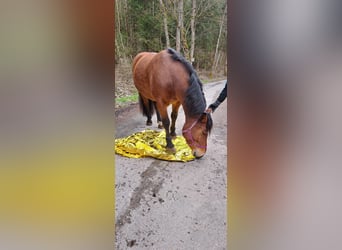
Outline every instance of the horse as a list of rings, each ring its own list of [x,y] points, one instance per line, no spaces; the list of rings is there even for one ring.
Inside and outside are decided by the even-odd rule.
[[[210,112],[206,112],[206,100],[203,91],[202,83],[198,77],[196,72],[190,63],[186,59],[173,49],[169,48],[158,52],[142,52],[136,55],[133,61],[133,68],[132,66],[134,84],[139,93],[139,97],[140,109],[143,115],[147,117],[146,125],[152,125],[151,118],[155,110],[157,115],[158,127],[162,125],[165,129],[166,135],[166,150],[175,154],[175,149],[171,139],[176,137],[175,125],[180,105],[182,105],[185,113],[185,122],[182,129],[182,133],[193,154],[196,158],[200,158],[206,153],[207,147],[207,138],[213,126],[213,123]],[[167,109],[168,105],[172,105],[171,120],[171,127]]]

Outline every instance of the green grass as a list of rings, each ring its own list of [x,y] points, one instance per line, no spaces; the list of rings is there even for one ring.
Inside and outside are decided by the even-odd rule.
[[[221,77],[216,77],[218,78],[207,79],[201,80],[203,84],[205,84],[213,82],[225,80],[227,78]]]
[[[119,97],[115,99],[116,104],[121,106],[126,104],[131,103],[138,102],[138,93],[135,93],[127,96]]]
[[[204,84],[211,82],[213,81],[211,80],[207,80],[205,79],[200,81]]]

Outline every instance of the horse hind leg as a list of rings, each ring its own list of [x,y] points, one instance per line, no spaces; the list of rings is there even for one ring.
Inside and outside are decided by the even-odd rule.
[[[142,115],[147,117],[146,125],[148,126],[151,126],[152,124],[152,116],[154,111],[153,102],[150,100],[146,98],[145,98],[139,94],[139,100],[141,112],[144,114]]]
[[[149,126],[153,125],[152,124],[152,121],[151,116],[148,116],[146,121],[146,125]]]
[[[156,102],[152,103],[154,104],[155,112],[156,110],[157,120],[158,128],[160,129],[164,128],[163,125],[161,117],[159,112],[157,108]]]

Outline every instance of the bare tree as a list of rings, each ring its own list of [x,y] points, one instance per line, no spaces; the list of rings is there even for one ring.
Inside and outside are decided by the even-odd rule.
[[[216,46],[214,58],[212,72],[214,72],[216,70],[217,66],[218,63],[220,58],[220,54],[218,52],[219,45],[223,27],[224,26],[224,22],[226,19],[227,7],[227,3],[225,6],[224,13],[223,13],[220,25],[219,33],[218,36]]]
[[[163,0],[158,0],[160,1],[161,9],[163,13],[164,30],[165,34],[166,42],[166,46],[167,48],[170,47],[170,43],[168,30],[167,15],[167,11],[165,6],[163,2]]]
[[[195,59],[194,58],[195,39],[195,26],[196,8],[196,0],[192,0],[192,6],[191,23],[191,37],[190,58],[190,62],[193,63]]]
[[[183,0],[178,0],[178,6],[177,10],[178,14],[177,24],[176,35],[176,51],[180,52],[181,48],[181,35],[183,28],[183,9],[184,3],[183,5]]]
[[[117,13],[116,14],[116,24],[117,28],[116,32],[115,41],[116,50],[119,60],[121,57],[125,52],[125,46],[122,38],[121,29],[121,24],[120,19],[121,21],[120,14],[120,1],[118,1],[117,3],[116,1],[115,8]],[[121,44],[122,51],[120,51],[120,46]]]

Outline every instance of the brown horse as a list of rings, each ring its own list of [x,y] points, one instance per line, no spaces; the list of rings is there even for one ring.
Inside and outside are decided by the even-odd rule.
[[[200,158],[205,154],[207,147],[207,137],[213,125],[210,113],[206,113],[206,101],[203,93],[202,84],[191,64],[187,61],[178,53],[174,50],[169,48],[158,53],[144,52],[140,53],[134,58],[133,65],[133,72],[134,84],[138,90],[141,110],[144,116],[147,116],[147,126],[152,124],[151,118],[155,109],[157,114],[158,122],[162,121],[162,124],[166,131],[166,149],[172,152],[175,152],[174,146],[171,138],[176,136],[175,129],[175,124],[178,114],[178,110],[181,104],[185,113],[185,123],[182,131],[187,143],[191,148],[195,157]],[[167,107],[172,104],[171,120],[172,118],[171,127],[167,111]]]

